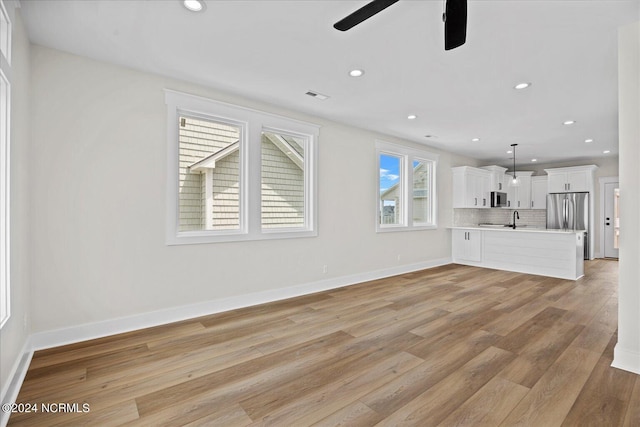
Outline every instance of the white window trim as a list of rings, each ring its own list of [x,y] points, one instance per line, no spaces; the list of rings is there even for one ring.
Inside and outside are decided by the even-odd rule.
[[[165,88],[165,102],[167,106],[167,189],[166,212],[167,218],[166,241],[167,245],[196,244],[305,237],[317,237],[317,144],[320,126],[268,113],[171,90]],[[180,232],[179,228],[178,135],[178,118],[180,114],[191,116],[225,121],[241,127],[240,150],[240,228],[236,230],[213,231],[207,230]],[[261,135],[264,130],[291,135],[298,135],[306,138],[305,149],[305,227],[268,229],[261,229]]]
[[[304,233],[308,230],[315,230],[316,208],[317,204],[312,196],[316,193],[316,181],[315,177],[316,171],[314,159],[318,158],[314,148],[317,144],[314,143],[313,139],[317,139],[317,134],[302,133],[271,126],[264,126],[260,132],[268,132],[280,135],[287,135],[300,138],[305,141],[303,149],[305,155],[302,160],[296,153],[288,157],[294,157],[293,162],[299,166],[300,159],[305,174],[304,187],[304,217],[305,221],[302,227],[282,228],[262,228],[262,233],[269,236],[276,235],[284,230],[290,232],[300,232]],[[308,169],[311,179],[306,179]],[[260,197],[260,207],[262,202]],[[261,222],[260,214],[258,216]]]
[[[6,32],[7,50],[0,53],[0,78],[6,85],[6,109],[0,111],[3,115],[0,119],[0,156],[2,163],[0,167],[0,173],[2,177],[0,189],[0,232],[5,237],[0,244],[0,305],[0,329],[6,324],[11,315],[10,250],[11,243],[10,228],[10,157],[11,135],[10,131],[11,115],[11,67],[12,23],[3,0],[0,0],[0,13],[7,24],[2,30]]]
[[[4,59],[9,66],[11,63],[12,35],[12,23],[7,12],[6,6],[4,4],[4,0],[0,0],[0,13],[5,19],[7,23],[7,35],[6,33],[7,41],[7,50],[6,55],[0,54]]]
[[[417,149],[380,140],[376,140],[376,170],[377,178],[376,182],[375,211],[375,225],[377,233],[437,229],[437,189],[436,180],[439,155],[425,150]],[[401,195],[401,209],[402,217],[399,224],[380,224],[380,191],[379,187],[380,173],[380,155],[385,154],[401,158],[401,176],[399,184]],[[413,171],[412,164],[414,160],[421,161],[428,161],[432,162],[432,168],[429,193],[432,198],[431,212],[432,218],[432,224],[413,224],[413,199],[412,195]]]

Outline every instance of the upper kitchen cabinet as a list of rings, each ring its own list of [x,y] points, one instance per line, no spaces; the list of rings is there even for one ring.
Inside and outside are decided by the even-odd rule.
[[[490,187],[489,191],[506,192],[505,173],[508,169],[498,166],[493,165],[491,166],[485,166],[480,168],[490,172]]]
[[[517,171],[516,175],[519,183],[515,186],[512,182],[512,173],[506,173],[506,179],[508,183],[507,188],[507,208],[512,209],[531,209],[531,189],[532,171]]]
[[[593,191],[595,170],[599,167],[595,165],[585,165],[572,167],[545,169],[548,175],[548,193],[581,192],[588,192]]]
[[[483,169],[466,166],[452,168],[453,184],[453,208],[490,208],[490,203],[489,195],[490,189],[491,173]]]
[[[546,203],[548,184],[548,176],[535,176],[531,178],[531,209],[546,209]]]

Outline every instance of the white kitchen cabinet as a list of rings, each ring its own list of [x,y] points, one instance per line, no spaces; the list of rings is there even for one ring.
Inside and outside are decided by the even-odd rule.
[[[481,168],[490,172],[490,186],[489,191],[506,192],[506,186],[505,173],[508,169],[498,166],[493,165],[491,166],[485,166]]]
[[[561,168],[545,169],[548,175],[548,193],[579,192],[586,192],[593,191],[594,179],[594,173],[598,166],[594,165],[581,166]]]
[[[507,208],[512,209],[531,209],[531,180],[533,172],[531,171],[517,171],[516,175],[518,179],[519,183],[516,187],[512,183],[512,173],[507,173],[506,175],[508,183],[507,188]]]
[[[490,172],[483,169],[465,166],[452,168],[453,182],[453,208],[490,208],[490,203],[489,195],[490,189]]]
[[[482,262],[482,232],[477,230],[460,230],[456,229],[452,231],[452,257],[454,262],[461,261]]]
[[[547,193],[548,184],[548,180],[547,176],[535,176],[531,178],[531,209],[546,209]]]
[[[466,265],[574,280],[578,279],[584,275],[583,244],[583,231],[534,229],[523,228],[514,230],[509,228],[491,229],[481,229],[477,227],[452,227],[452,258],[455,263]]]

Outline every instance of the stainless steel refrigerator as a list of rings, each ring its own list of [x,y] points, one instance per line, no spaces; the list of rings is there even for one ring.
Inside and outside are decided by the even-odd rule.
[[[577,230],[585,230],[584,237],[584,259],[590,259],[589,228],[589,193],[585,192],[577,193],[552,193],[547,195],[547,229],[554,229]]]

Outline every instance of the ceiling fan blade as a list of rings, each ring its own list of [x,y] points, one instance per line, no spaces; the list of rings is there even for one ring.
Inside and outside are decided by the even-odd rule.
[[[334,24],[334,28],[341,31],[346,31],[385,9],[400,0],[374,0],[361,8]]]
[[[451,50],[464,44],[466,40],[467,12],[467,0],[447,0],[446,5],[444,18],[445,24],[445,33],[444,37],[445,41],[445,50]]]

